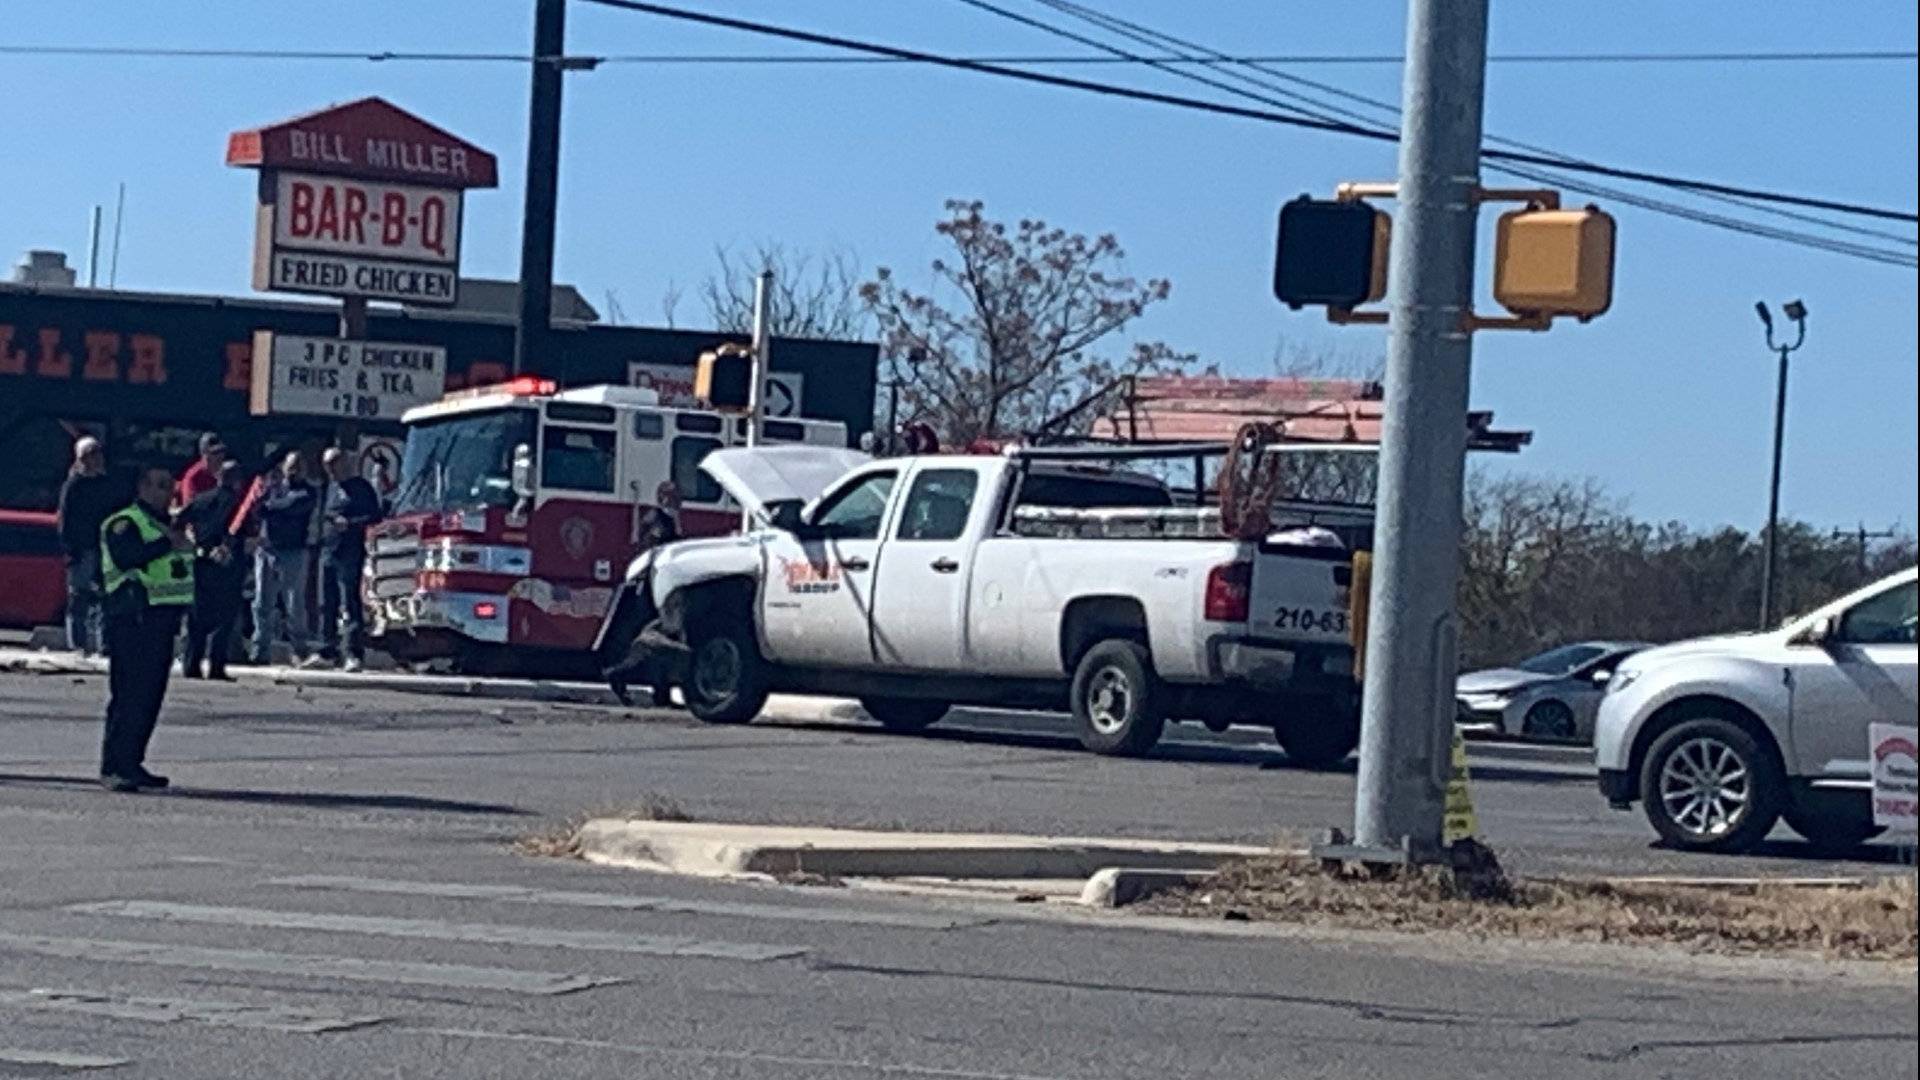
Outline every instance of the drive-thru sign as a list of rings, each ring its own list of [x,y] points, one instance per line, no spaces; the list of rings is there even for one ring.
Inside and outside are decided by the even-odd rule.
[[[260,169],[253,286],[260,291],[307,293],[353,299],[395,301],[424,306],[450,306],[456,303],[463,194],[467,189],[497,187],[498,169],[494,156],[378,98],[368,98],[264,127],[234,133],[228,140],[227,164]]]

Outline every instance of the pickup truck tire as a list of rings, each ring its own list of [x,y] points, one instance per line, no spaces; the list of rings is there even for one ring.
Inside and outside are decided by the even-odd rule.
[[[743,724],[751,722],[764,707],[769,696],[763,660],[750,627],[711,623],[696,629],[692,637],[686,684],[682,689],[688,710],[699,721],[712,724]]]
[[[1071,687],[1071,709],[1080,743],[1091,752],[1117,756],[1142,756],[1152,749],[1161,736],[1166,720],[1159,681],[1152,669],[1148,650],[1136,641],[1110,640],[1098,643],[1088,650],[1077,665]]]
[[[1359,717],[1353,708],[1331,698],[1304,698],[1287,702],[1282,719],[1274,725],[1275,736],[1290,763],[1302,768],[1318,770],[1332,768],[1344,762],[1359,745]]]
[[[867,713],[889,731],[904,733],[915,733],[926,730],[944,718],[952,707],[947,702],[908,698],[861,698],[860,705]]]
[[[1664,842],[1672,847],[1693,852],[1742,853],[1757,847],[1778,821],[1783,810],[1784,779],[1778,759],[1743,726],[1725,718],[1708,715],[1687,719],[1659,735],[1650,747],[1640,773],[1640,793],[1646,817]]]

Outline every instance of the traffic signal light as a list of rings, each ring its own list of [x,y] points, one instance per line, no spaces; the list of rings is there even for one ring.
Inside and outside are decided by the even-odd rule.
[[[1594,207],[1571,210],[1521,209],[1502,214],[1497,223],[1493,293],[1497,303],[1518,315],[1574,316],[1584,322],[1605,312],[1611,305],[1615,247],[1614,218]]]
[[[731,412],[745,412],[750,410],[754,363],[750,349],[737,345],[723,345],[718,349],[702,354],[697,363],[694,386],[694,394],[716,410]]]
[[[1360,200],[1316,200],[1304,195],[1281,207],[1274,284],[1275,297],[1293,309],[1309,306],[1349,309],[1384,298],[1386,292],[1391,223],[1389,215]]]

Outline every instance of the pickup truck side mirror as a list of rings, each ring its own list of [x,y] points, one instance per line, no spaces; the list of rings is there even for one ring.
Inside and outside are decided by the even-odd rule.
[[[514,494],[521,499],[531,499],[535,493],[533,470],[534,461],[531,447],[525,443],[515,445],[512,456],[510,485]]]

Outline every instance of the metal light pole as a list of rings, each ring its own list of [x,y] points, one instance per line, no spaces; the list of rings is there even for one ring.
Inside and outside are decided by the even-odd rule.
[[[770,368],[773,270],[762,269],[756,280],[752,332],[752,356],[747,427],[747,446],[752,447],[760,446],[765,403],[765,390]]]
[[[1805,342],[1807,309],[1801,301],[1795,300],[1783,305],[1782,312],[1797,327],[1793,344],[1776,343],[1774,321],[1765,301],[1755,303],[1756,311],[1765,329],[1767,347],[1778,355],[1778,370],[1775,409],[1770,490],[1761,585],[1761,631],[1772,629],[1774,622],[1779,540],[1778,536],[1779,510],[1789,365],[1789,356]]]
[[[1388,295],[1392,305],[1379,469],[1380,489],[1366,654],[1354,845],[1362,849],[1432,858],[1443,846],[1446,786],[1449,778],[1458,644],[1455,597],[1460,565],[1471,353],[1470,329],[1489,0],[1410,0],[1397,199]]]

